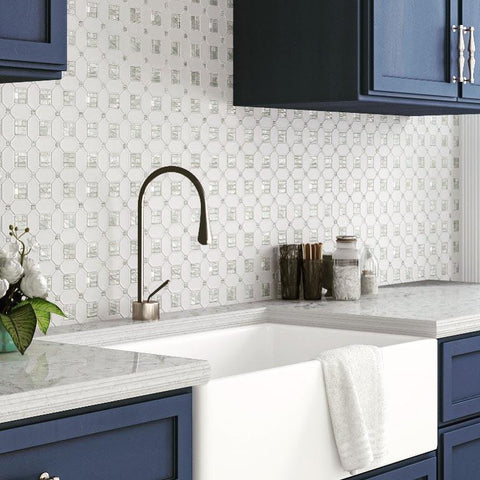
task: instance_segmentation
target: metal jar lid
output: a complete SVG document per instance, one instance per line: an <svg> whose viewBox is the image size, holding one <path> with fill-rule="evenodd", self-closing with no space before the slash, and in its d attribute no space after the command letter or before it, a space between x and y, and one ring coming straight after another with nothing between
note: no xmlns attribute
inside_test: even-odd
<svg viewBox="0 0 480 480"><path fill-rule="evenodd" d="M337 236L336 241L339 243L356 243L357 241L357 237L355 236Z"/></svg>

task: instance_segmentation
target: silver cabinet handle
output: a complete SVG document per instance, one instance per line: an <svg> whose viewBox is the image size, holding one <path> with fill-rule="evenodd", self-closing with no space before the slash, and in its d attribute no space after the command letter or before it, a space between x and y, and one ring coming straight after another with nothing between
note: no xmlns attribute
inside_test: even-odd
<svg viewBox="0 0 480 480"><path fill-rule="evenodd" d="M60 480L60 478L56 476L52 477L50 477L49 473L45 472L40 475L38 480Z"/></svg>
<svg viewBox="0 0 480 480"><path fill-rule="evenodd" d="M464 77L465 59L464 53L465 51L465 44L464 35L467 28L463 25L458 25L460 26L452 25L452 32L459 32L458 49L458 64L459 76L453 76L452 81L454 83L461 83L461 84L465 83L467 79Z"/></svg>
<svg viewBox="0 0 480 480"><path fill-rule="evenodd" d="M469 47L468 46L469 54L469 58L468 62L470 75L469 79L465 80L471 84L475 84L475 69L476 63L475 54L476 50L475 37L475 28L473 26L465 30L470 32Z"/></svg>

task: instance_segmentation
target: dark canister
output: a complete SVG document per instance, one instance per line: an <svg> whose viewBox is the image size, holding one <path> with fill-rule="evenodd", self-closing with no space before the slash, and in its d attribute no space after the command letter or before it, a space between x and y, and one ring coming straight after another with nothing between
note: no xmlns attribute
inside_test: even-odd
<svg viewBox="0 0 480 480"><path fill-rule="evenodd" d="M323 268L321 259L304 259L302 264L303 278L303 292L305 300L320 300L322 297L322 270Z"/></svg>
<svg viewBox="0 0 480 480"><path fill-rule="evenodd" d="M333 259L331 254L323 255L323 261L322 284L323 288L326 290L325 297L333 297Z"/></svg>
<svg viewBox="0 0 480 480"><path fill-rule="evenodd" d="M280 265L281 287L281 291L282 299L289 300L298 300L300 296L301 266L301 245L280 245Z"/></svg>

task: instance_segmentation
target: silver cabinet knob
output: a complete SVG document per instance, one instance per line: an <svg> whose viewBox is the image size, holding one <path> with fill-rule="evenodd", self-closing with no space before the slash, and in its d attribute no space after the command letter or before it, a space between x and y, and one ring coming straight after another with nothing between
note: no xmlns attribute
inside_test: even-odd
<svg viewBox="0 0 480 480"><path fill-rule="evenodd" d="M60 478L56 476L52 477L50 477L49 473L45 472L40 475L38 480L60 480Z"/></svg>

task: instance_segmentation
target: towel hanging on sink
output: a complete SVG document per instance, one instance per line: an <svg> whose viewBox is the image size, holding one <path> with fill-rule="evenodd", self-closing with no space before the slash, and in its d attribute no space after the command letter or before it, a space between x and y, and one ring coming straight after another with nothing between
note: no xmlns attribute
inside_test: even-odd
<svg viewBox="0 0 480 480"><path fill-rule="evenodd" d="M385 402L382 353L379 347L365 345L353 345L324 352L317 357L322 364L330 415L336 443L342 466L348 472L355 475L359 471L379 462L384 456L386 452L385 423Z"/></svg>

